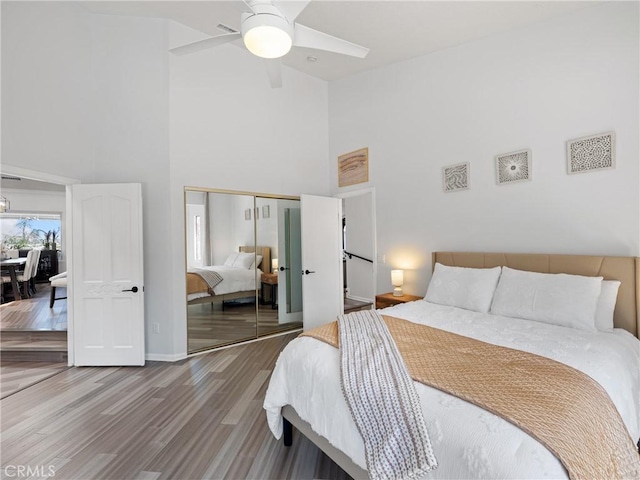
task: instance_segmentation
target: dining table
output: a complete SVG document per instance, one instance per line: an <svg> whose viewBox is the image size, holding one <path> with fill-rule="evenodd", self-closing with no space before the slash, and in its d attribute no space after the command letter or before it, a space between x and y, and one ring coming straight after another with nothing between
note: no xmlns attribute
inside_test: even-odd
<svg viewBox="0 0 640 480"><path fill-rule="evenodd" d="M26 265L27 257L20 257L18 258L14 258L2 260L0 262L0 268L3 270L7 270L9 274L11 282L14 300L21 300L22 298L17 277L16 268Z"/></svg>

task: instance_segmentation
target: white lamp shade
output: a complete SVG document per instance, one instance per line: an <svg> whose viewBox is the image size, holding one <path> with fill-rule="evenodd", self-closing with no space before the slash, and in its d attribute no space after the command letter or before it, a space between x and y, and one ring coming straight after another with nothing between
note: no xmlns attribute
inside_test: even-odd
<svg viewBox="0 0 640 480"><path fill-rule="evenodd" d="M277 258L273 258L271 262L272 272L277 272L278 270L278 260Z"/></svg>
<svg viewBox="0 0 640 480"><path fill-rule="evenodd" d="M403 296L402 286L404 282L404 274L403 270L392 270L391 273L392 285L395 287L392 295L398 297Z"/></svg>
<svg viewBox="0 0 640 480"><path fill-rule="evenodd" d="M394 287L398 287L403 285L404 281L404 271L402 270L392 270L391 273L391 282Z"/></svg>

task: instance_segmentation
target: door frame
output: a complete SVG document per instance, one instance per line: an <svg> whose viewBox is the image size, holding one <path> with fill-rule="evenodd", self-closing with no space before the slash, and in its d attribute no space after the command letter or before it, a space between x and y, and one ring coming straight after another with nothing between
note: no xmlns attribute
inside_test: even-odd
<svg viewBox="0 0 640 480"><path fill-rule="evenodd" d="M71 192L70 185L82 183L79 179L71 178L11 165L3 163L0 169L0 173L8 175L12 175L32 180L61 185L65 185L65 214L63 219L62 219L66 233L64 237L65 245L65 257L67 271L71 270L73 252L71 235L70 234L72 226L71 209ZM67 337L68 365L72 367L74 363L73 334L73 305L72 298L73 292L70 283L67 289Z"/></svg>
<svg viewBox="0 0 640 480"><path fill-rule="evenodd" d="M361 196L369 194L371 195L371 220L373 239L373 267L372 272L373 290L374 298L377 293L377 277L378 273L377 240L376 207L376 200L375 187L368 187L370 188L359 189L341 193L335 194L334 197L343 199Z"/></svg>

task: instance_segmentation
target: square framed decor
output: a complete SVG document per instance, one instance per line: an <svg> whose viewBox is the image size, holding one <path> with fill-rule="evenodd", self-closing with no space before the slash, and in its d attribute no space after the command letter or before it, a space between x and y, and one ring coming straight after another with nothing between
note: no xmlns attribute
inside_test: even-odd
<svg viewBox="0 0 640 480"><path fill-rule="evenodd" d="M526 181L531 181L531 149L520 150L498 155L495 157L496 171L496 178L497 184L501 185Z"/></svg>
<svg viewBox="0 0 640 480"><path fill-rule="evenodd" d="M597 170L615 169L615 132L611 131L607 132L583 137L567 141L567 174L584 173Z"/></svg>
<svg viewBox="0 0 640 480"><path fill-rule="evenodd" d="M451 192L461 190L469 189L470 177L470 166L469 162L466 162L443 167L443 186L444 192Z"/></svg>

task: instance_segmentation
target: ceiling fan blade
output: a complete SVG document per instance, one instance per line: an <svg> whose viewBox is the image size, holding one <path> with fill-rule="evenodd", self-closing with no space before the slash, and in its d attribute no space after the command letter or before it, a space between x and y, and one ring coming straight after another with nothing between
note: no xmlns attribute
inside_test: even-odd
<svg viewBox="0 0 640 480"><path fill-rule="evenodd" d="M170 52L177 55L184 55L193 53L202 50L215 47L242 38L241 32L235 32L216 36L206 39L182 46L170 49Z"/></svg>
<svg viewBox="0 0 640 480"><path fill-rule="evenodd" d="M289 0L283 0L281 1L274 1L273 5L283 14L290 24L293 24L295 20L298 16L307 6L310 2L310 0L293 1Z"/></svg>
<svg viewBox="0 0 640 480"><path fill-rule="evenodd" d="M242 0L242 2L246 8L247 7L252 13L256 13L253 7L251 0Z"/></svg>
<svg viewBox="0 0 640 480"><path fill-rule="evenodd" d="M347 41L296 23L294 31L294 46L304 47L328 51L360 58L365 58L369 52L368 48L352 43Z"/></svg>
<svg viewBox="0 0 640 480"><path fill-rule="evenodd" d="M282 71L281 62L279 58L277 59L265 59L265 64L271 87L274 88L282 88Z"/></svg>

